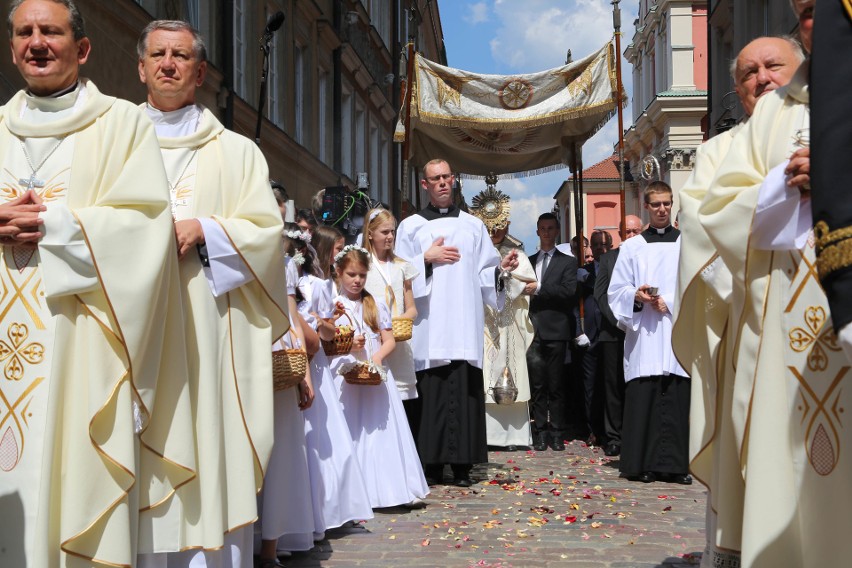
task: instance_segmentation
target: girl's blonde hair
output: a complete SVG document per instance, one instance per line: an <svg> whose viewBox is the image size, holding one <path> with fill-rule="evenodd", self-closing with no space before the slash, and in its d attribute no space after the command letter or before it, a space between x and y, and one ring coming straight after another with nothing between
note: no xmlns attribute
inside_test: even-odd
<svg viewBox="0 0 852 568"><path fill-rule="evenodd" d="M375 333L379 333L378 316L378 309L375 300L372 295L363 288L361 292L363 321ZM370 265L370 256L357 249L352 249L345 252L336 264L338 279L344 270L349 266L356 263L364 267L366 271L369 271Z"/></svg>
<svg viewBox="0 0 852 568"><path fill-rule="evenodd" d="M397 221L391 212L383 208L376 208L368 212L365 218L367 221L364 225L362 235L362 245L371 255L376 253L374 247L370 238L370 234L378 229L383 223L391 222L396 229ZM390 250L390 260L397 260L393 250Z"/></svg>

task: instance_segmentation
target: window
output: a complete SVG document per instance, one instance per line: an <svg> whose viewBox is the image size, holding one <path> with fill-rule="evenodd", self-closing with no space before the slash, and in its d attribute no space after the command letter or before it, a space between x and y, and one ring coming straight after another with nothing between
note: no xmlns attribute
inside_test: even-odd
<svg viewBox="0 0 852 568"><path fill-rule="evenodd" d="M267 80L267 117L280 128L284 128L284 117L282 111L282 106L281 96L283 80L280 73L281 67L281 57L280 53L281 49L279 38L281 34L273 34L273 38L270 46L269 69Z"/></svg>
<svg viewBox="0 0 852 568"><path fill-rule="evenodd" d="M361 105L356 103L355 116L355 133L354 142L355 156L354 171L347 172L355 180L357 172L361 172L366 171L365 151L366 135L365 129L366 123L365 111Z"/></svg>
<svg viewBox="0 0 852 568"><path fill-rule="evenodd" d="M246 59L247 45L247 19L246 0L234 0L234 7L233 30L234 37L233 41L234 55L233 86L236 94L244 99L247 97Z"/></svg>
<svg viewBox="0 0 852 568"><path fill-rule="evenodd" d="M328 142L329 138L327 131L330 127L328 119L329 98L328 93L329 74L325 69L320 69L318 81L318 157L324 163L329 164Z"/></svg>
<svg viewBox="0 0 852 568"><path fill-rule="evenodd" d="M201 29L201 21L200 0L185 0L186 19L194 29L199 30Z"/></svg>
<svg viewBox="0 0 852 568"><path fill-rule="evenodd" d="M294 56L295 56L294 68L295 74L294 80L295 84L295 120L294 139L299 143L304 145L305 133L305 118L307 102L305 99L305 86L307 71L306 52L306 48L296 43Z"/></svg>
<svg viewBox="0 0 852 568"><path fill-rule="evenodd" d="M341 149L341 172L346 175L351 175L353 168L352 156L353 138L352 134L353 112L353 106L354 102L352 93L344 88L342 92L341 125L341 133L340 137Z"/></svg>
<svg viewBox="0 0 852 568"><path fill-rule="evenodd" d="M383 201L384 185L384 181L380 173L380 164L381 162L379 154L380 145L379 138L379 129L375 122L370 120L370 158L369 177L372 190L370 195L376 197Z"/></svg>

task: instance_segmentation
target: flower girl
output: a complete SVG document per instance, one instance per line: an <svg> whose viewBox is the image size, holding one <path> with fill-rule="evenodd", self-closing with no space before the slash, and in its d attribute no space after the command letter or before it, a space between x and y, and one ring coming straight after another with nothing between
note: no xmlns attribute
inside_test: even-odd
<svg viewBox="0 0 852 568"><path fill-rule="evenodd" d="M394 255L394 244L396 221L393 215L385 209L373 209L367 216L368 222L364 224L363 241L365 249L371 253L371 264L367 277L365 288L373 297L384 298L393 316L401 319L414 320L417 315L412 288L412 280L418 275L418 271L407 261ZM390 370L403 401L417 398L416 381L412 349L409 341L396 342L396 347L384 361Z"/></svg>
<svg viewBox="0 0 852 568"><path fill-rule="evenodd" d="M393 351L395 344L391 330L391 316L385 303L369 294L364 288L370 264L370 255L366 249L350 244L335 256L334 263L341 292L334 300L335 309L332 318L336 326L350 325L356 329L350 354L332 357L331 367L334 372L344 374L358 363L367 364L372 371L380 373L383 379L378 385L351 384L337 377L344 413L366 483L371 505L378 508L408 504L425 496L428 489L411 432L406 419L401 399L392 374L384 368L385 358Z"/></svg>
<svg viewBox="0 0 852 568"><path fill-rule="evenodd" d="M313 405L304 412L314 518L314 539L321 540L326 530L340 526L347 522L371 519L373 515L364 480L339 400L339 393L334 384L325 352L320 345L309 365L315 393ZM311 235L296 228L285 233L285 248L298 269L298 286L293 290L299 313L310 327L316 329L324 323L320 316L330 316L333 310L331 301L332 295L330 282L323 279L314 250L310 245ZM326 330L327 340L333 332ZM284 542L278 548L286 548L286 538ZM318 329L322 337L322 328Z"/></svg>

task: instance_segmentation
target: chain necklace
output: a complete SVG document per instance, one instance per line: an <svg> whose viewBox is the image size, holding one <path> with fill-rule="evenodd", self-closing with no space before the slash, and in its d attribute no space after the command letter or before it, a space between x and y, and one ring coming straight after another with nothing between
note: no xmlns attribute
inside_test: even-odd
<svg viewBox="0 0 852 568"><path fill-rule="evenodd" d="M67 137L63 136L58 142L47 154L41 161L38 166L34 166L28 152L23 138L18 138L20 144L25 158L32 173L29 178L21 178L17 181L21 186L25 186L28 191L37 188L44 188L45 182L37 178L37 173L46 162L55 152Z"/></svg>
<svg viewBox="0 0 852 568"><path fill-rule="evenodd" d="M183 178L190 165L193 161L198 151L197 147L192 153L174 183L169 178L167 181L170 191L172 213L174 218L176 218L177 208L178 205L187 205L187 199L177 199L177 186Z"/></svg>

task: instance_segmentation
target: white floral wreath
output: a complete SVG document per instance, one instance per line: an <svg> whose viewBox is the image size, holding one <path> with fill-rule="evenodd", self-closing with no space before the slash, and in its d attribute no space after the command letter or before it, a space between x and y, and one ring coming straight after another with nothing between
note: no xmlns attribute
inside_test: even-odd
<svg viewBox="0 0 852 568"><path fill-rule="evenodd" d="M311 234L306 231L298 231L292 230L294 231L287 231L283 234L291 239L297 239L302 241L308 244L311 242Z"/></svg>
<svg viewBox="0 0 852 568"><path fill-rule="evenodd" d="M336 268L339 262L348 252L353 251L358 251L364 254L369 258L369 252L365 249L355 244L345 245L341 252L335 255L333 263Z"/></svg>

